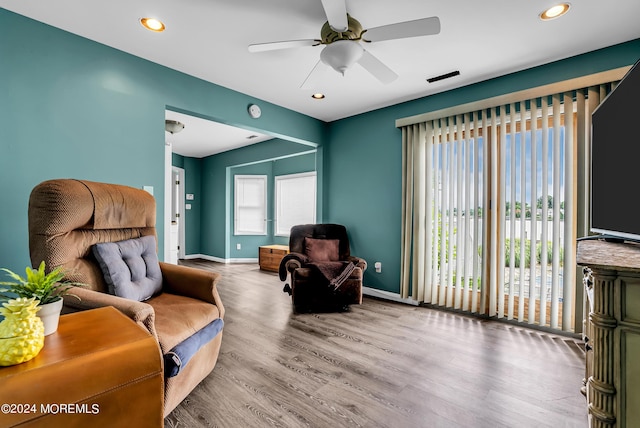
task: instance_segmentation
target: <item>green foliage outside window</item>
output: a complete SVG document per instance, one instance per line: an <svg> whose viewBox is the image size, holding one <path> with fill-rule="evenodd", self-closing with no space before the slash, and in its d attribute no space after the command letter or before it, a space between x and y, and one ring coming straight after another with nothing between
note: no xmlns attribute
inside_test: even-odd
<svg viewBox="0 0 640 428"><path fill-rule="evenodd" d="M514 245L514 267L520 267L522 262L520 248L521 250L521 239L513 239ZM525 255L524 266L531 266L531 240L525 240ZM509 267L511 264L510 254L511 248L511 239L505 239L505 267ZM553 260L553 246L551 241L547 241L547 263L551 264ZM542 242L538 242L536 248L536 264L540 264L542 259ZM564 249L561 247L556 250L560 251L560 256L559 258L561 267L563 265L564 257Z"/></svg>

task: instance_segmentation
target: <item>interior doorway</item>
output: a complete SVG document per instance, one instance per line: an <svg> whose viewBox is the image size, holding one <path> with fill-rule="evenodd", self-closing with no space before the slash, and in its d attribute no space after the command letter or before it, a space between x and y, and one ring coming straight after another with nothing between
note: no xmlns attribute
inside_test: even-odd
<svg viewBox="0 0 640 428"><path fill-rule="evenodd" d="M165 244L163 250L164 260L171 261L196 257L208 257L225 262L231 259L231 230L228 226L233 218L228 209L234 201L223 191L204 195L194 204L193 188L199 189L201 159L248 146L266 142L276 137L254 130L226 124L215 119L173 107L165 109L165 121L178 122L182 127L169 129L165 126L164 224ZM199 241L200 215L206 204L227 207L226 218L215 223L215 238L208 241L205 249ZM294 143L309 147L308 152L316 153L312 166L318 173L318 183L322 183L322 169L316 167L322 164L322 150L316 143L277 137L283 140L282 144ZM250 158L247 163L224 165L227 169L297 156L304 153L294 150L289 154L273 157L267 155L258 159ZM183 167L183 174L189 173L190 187L188 193L184 183L184 175L179 181L183 185L174 190L173 169ZM321 213L321 184L318 189L316 212ZM173 196L176 191L182 192L178 197L181 205L175 205ZM179 233L176 259L175 234ZM229 192L232 188L231 184L221 182ZM186 239L190 240L188 252L185 243ZM186 238L185 228L189 228L189 238ZM189 226L184 222L189 218ZM190 242L193 236L196 242ZM180 216L175 218L176 211ZM220 235L220 229L224 229Z"/></svg>

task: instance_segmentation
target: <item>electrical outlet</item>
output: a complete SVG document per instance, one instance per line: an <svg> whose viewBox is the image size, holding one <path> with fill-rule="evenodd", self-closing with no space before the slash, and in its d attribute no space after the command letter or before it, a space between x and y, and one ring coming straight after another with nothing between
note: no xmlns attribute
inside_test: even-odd
<svg viewBox="0 0 640 428"><path fill-rule="evenodd" d="M241 244L239 243L236 244L236 249L239 250L241 250Z"/></svg>
<svg viewBox="0 0 640 428"><path fill-rule="evenodd" d="M380 262L375 262L374 266L375 268L376 273L381 273L382 269L382 263Z"/></svg>

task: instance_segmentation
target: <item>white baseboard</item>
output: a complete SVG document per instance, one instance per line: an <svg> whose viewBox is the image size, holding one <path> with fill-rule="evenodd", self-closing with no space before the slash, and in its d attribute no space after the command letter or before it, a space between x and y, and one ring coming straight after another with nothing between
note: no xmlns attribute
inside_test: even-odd
<svg viewBox="0 0 640 428"><path fill-rule="evenodd" d="M237 263L258 263L259 259L257 258L236 258L226 259L208 255L200 254L191 254L189 255L185 255L184 259L197 259L199 258L220 263L228 264Z"/></svg>
<svg viewBox="0 0 640 428"><path fill-rule="evenodd" d="M259 259L257 258L230 258L232 259L227 259L227 263L252 263L257 264L259 263Z"/></svg>
<svg viewBox="0 0 640 428"><path fill-rule="evenodd" d="M365 286L363 289L363 294L368 296L396 302L416 306L420 305L418 301L408 298L402 298L399 294L367 287Z"/></svg>
<svg viewBox="0 0 640 428"><path fill-rule="evenodd" d="M183 256L185 257L183 258L187 260L192 259L198 259L198 258L221 263L226 263L224 259L212 256L201 254L191 254Z"/></svg>
<svg viewBox="0 0 640 428"><path fill-rule="evenodd" d="M399 294L364 286L363 289L363 294L368 296L415 306L419 305L418 301L408 298L402 298ZM258 263L258 258L241 258L225 259L208 255L200 254L191 254L189 255L185 255L184 259L197 259L199 258L215 262L227 264L236 263Z"/></svg>

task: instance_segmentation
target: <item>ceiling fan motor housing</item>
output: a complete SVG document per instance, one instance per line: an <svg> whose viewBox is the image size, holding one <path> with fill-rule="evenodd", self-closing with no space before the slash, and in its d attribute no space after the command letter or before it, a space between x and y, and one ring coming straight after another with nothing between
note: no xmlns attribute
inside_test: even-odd
<svg viewBox="0 0 640 428"><path fill-rule="evenodd" d="M339 40L349 40L360 41L364 32L362 26L359 21L347 14L348 24L348 29L344 32L336 32L329 24L327 20L321 30L321 36L322 44L327 44L327 45Z"/></svg>

